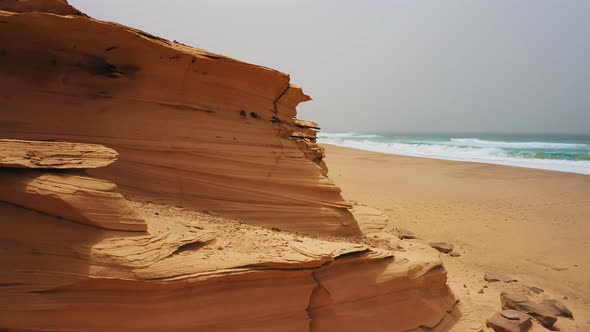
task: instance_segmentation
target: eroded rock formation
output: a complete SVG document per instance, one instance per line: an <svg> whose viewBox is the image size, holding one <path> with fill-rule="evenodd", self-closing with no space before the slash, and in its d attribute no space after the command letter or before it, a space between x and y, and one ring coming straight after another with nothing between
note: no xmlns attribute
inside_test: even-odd
<svg viewBox="0 0 590 332"><path fill-rule="evenodd" d="M0 119L2 138L97 143L115 149L119 154L118 162L112 167L96 170L93 174L116 182L124 192L139 198L169 202L216 213L256 224L303 232L342 235L359 234L359 229L348 210L350 206L340 195L340 190L324 176L323 152L311 139L291 139L297 127L293 121L298 103L311 99L298 87L290 84L289 75L169 41L134 29L81 16L62 16L36 12L17 13L0 11L0 95L3 115Z"/></svg>
<svg viewBox="0 0 590 332"><path fill-rule="evenodd" d="M129 207L127 200L117 191L117 186L112 182L87 176L81 169L105 166L115 161L117 152L99 145L58 142L25 141L0 139L0 183L3 187L0 191L0 200L72 221L106 229L128 231L147 231L147 226L143 219L139 218L133 209Z"/></svg>
<svg viewBox="0 0 590 332"><path fill-rule="evenodd" d="M1 275L0 327L33 331L141 331L359 331L402 331L437 326L446 320L455 300L445 283L446 275L435 252L427 247L408 247L406 252L392 252L353 243L320 240L251 226L178 208L147 203L132 203L148 223L149 234L107 231L0 203L0 222L2 226L2 243L7 249L0 253Z"/></svg>
<svg viewBox="0 0 590 332"><path fill-rule="evenodd" d="M373 220L368 210L358 224L336 186L327 178L322 149L314 142L318 124L294 119L296 104L309 99L299 87L291 85L286 74L168 41L128 27L92 20L60 0L0 1L0 113L0 139L6 139L0 147L0 277L0 330L32 331L446 331L455 319L455 299L446 283L446 273L435 250L420 243L397 239L393 234L378 242L362 237L361 230L381 231L386 219Z"/></svg>
<svg viewBox="0 0 590 332"><path fill-rule="evenodd" d="M100 145L58 142L47 142L31 141L0 139L0 168L31 168L54 169L84 169L102 167L106 166L114 162L117 158L117 153L113 150Z"/></svg>

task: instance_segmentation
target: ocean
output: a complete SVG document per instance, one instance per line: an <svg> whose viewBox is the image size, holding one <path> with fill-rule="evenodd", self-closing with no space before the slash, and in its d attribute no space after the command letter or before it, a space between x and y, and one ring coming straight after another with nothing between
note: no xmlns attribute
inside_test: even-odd
<svg viewBox="0 0 590 332"><path fill-rule="evenodd" d="M400 155L470 162L477 162L583 174L590 174L590 136L544 135L485 135L447 134L439 135L379 133L363 133L359 132L337 133L329 133L319 132L318 137L318 142L363 150Z"/></svg>

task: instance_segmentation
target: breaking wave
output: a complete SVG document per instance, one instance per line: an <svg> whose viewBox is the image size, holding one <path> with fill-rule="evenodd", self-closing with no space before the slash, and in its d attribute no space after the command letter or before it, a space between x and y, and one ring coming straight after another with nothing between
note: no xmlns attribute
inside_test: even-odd
<svg viewBox="0 0 590 332"><path fill-rule="evenodd" d="M586 144L570 143L537 142L513 142L497 141L483 140L475 138L451 138L450 141L457 144L462 145L480 147L512 148L533 149L568 149L589 148L590 146Z"/></svg>
<svg viewBox="0 0 590 332"><path fill-rule="evenodd" d="M487 163L575 173L590 174L590 144L531 141L530 142L490 140L475 138L450 138L416 137L393 138L386 135L363 134L355 132L330 134L326 133L318 134L319 142L329 144L369 151L392 154L460 161Z"/></svg>

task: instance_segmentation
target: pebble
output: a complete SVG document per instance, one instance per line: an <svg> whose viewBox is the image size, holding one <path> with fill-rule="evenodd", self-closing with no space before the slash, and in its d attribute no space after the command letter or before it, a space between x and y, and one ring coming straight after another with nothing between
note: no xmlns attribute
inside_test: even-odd
<svg viewBox="0 0 590 332"><path fill-rule="evenodd" d="M517 279L513 277L494 272L487 272L484 276L484 280L485 280L489 282L496 282L498 281L508 283L513 282L517 282Z"/></svg>

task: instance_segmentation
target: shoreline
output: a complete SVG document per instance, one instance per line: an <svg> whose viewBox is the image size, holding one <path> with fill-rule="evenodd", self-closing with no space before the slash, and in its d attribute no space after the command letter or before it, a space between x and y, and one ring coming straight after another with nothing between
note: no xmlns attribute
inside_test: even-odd
<svg viewBox="0 0 590 332"><path fill-rule="evenodd" d="M423 156L388 153L368 150L359 148L340 145L333 144L329 143L317 142L322 146L330 146L354 150L374 153L379 154L396 156L412 158L420 158L444 161L458 162L463 163L472 163L488 165L508 167L522 168L531 170L553 172L571 174L579 175L590 176L590 171L586 172L577 172L553 169L541 168L530 167L518 165L510 164L490 163L492 162L469 160L463 160L458 158L454 159L451 157L440 158L429 156ZM569 162L568 160L546 159L547 160L551 160ZM537 160L541 161L544 159L531 159L536 161Z"/></svg>
<svg viewBox="0 0 590 332"><path fill-rule="evenodd" d="M507 287L541 287L546 295L561 299L574 312L575 320L560 320L558 327L566 331L590 331L590 255L590 189L590 177L579 174L482 163L464 162L386 154L322 144L326 151L326 161L329 166L328 177L342 189L343 196L354 204L366 205L380 210L387 214L391 225L412 231L424 242L447 242L455 245L462 256L457 258L441 255L449 274L449 283L461 302L462 324L473 320L482 322L500 308L499 293ZM484 282L483 275L487 272L496 272L511 275L518 279L516 285ZM469 326L458 324L457 331Z"/></svg>

